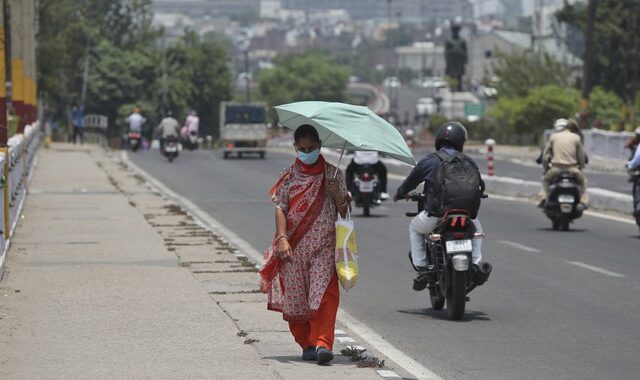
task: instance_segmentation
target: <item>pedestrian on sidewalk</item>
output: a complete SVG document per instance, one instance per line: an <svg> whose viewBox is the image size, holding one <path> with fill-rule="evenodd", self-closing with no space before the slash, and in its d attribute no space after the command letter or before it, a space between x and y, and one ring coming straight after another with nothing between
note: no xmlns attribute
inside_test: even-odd
<svg viewBox="0 0 640 380"><path fill-rule="evenodd" d="M78 139L82 145L83 143L83 136L84 126L83 122L84 112L84 107L79 105L75 103L71 110L72 121L73 131L73 141L74 145L77 143Z"/></svg>
<svg viewBox="0 0 640 380"><path fill-rule="evenodd" d="M351 202L342 173L334 166L326 162L320 152L321 142L317 131L312 125L302 125L296 129L294 136L297 159L291 167L284 170L280 178L270 192L275 209L276 235L271 245L265 252L265 265L261 272L261 288L268 296L268 309L282 313L295 340L303 350L302 359L322 363L332 361L335 323L340 296L334 258L335 246L335 223L338 212L344 217Z"/></svg>

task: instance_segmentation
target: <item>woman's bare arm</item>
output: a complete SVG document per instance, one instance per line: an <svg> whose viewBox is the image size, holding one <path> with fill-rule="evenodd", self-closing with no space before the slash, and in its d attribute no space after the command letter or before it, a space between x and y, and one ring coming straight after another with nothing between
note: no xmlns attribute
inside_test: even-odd
<svg viewBox="0 0 640 380"><path fill-rule="evenodd" d="M284 211L280 208L276 206L275 211L276 237L278 239L277 244L277 253L282 259L287 260L292 256L292 250L289 244L287 236L287 218Z"/></svg>

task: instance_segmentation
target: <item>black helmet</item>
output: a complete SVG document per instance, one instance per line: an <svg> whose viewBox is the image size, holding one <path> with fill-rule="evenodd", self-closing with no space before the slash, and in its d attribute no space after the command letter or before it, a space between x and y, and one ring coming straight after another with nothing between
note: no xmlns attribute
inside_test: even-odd
<svg viewBox="0 0 640 380"><path fill-rule="evenodd" d="M467 139L467 130L461 123L453 121L455 122L447 122L441 125L437 131L435 137L435 146L438 151L443 146L449 146L460 152L463 152L463 146Z"/></svg>

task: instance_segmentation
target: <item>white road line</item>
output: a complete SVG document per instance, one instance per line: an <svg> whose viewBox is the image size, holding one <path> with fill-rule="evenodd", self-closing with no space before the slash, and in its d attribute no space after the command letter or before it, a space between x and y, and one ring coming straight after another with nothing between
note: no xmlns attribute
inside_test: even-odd
<svg viewBox="0 0 640 380"><path fill-rule="evenodd" d="M121 151L121 158L124 163L143 177L152 186L169 198L178 203L188 211L199 223L221 235L230 243L246 254L256 263L258 267L262 267L263 255L256 250L252 246L201 209L188 199L177 194L152 176L129 160L126 151ZM419 380L441 380L440 377L395 347L384 338L340 308L338 316L338 321L363 339L369 345L415 377Z"/></svg>
<svg viewBox="0 0 640 380"><path fill-rule="evenodd" d="M581 262L571 261L567 261L567 263L586 269L613 277L623 278L627 277L625 275L615 272L610 271L599 267L589 265Z"/></svg>
<svg viewBox="0 0 640 380"><path fill-rule="evenodd" d="M401 376L400 376L394 372L389 370L377 370L378 375L384 378L401 378Z"/></svg>
<svg viewBox="0 0 640 380"><path fill-rule="evenodd" d="M504 240L499 240L498 242L502 243L502 244L510 246L524 251L537 253L541 252L540 250L515 242Z"/></svg>
<svg viewBox="0 0 640 380"><path fill-rule="evenodd" d="M335 337L336 340L343 344L353 343L357 343L356 340L350 337L346 336L342 336L340 337Z"/></svg>
<svg viewBox="0 0 640 380"><path fill-rule="evenodd" d="M347 335L346 332L340 329L335 329L334 332L335 335Z"/></svg>
<svg viewBox="0 0 640 380"><path fill-rule="evenodd" d="M350 330L360 337L370 345L411 374L413 376L420 380L441 380L440 377L395 347L381 336L353 317L347 312L344 309L340 308L338 315L339 320Z"/></svg>

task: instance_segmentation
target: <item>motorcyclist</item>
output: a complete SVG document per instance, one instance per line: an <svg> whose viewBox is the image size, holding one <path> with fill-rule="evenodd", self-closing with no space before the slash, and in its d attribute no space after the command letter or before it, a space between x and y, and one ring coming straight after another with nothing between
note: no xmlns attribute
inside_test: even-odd
<svg viewBox="0 0 640 380"><path fill-rule="evenodd" d="M543 165L545 172L542 181L544 196L541 206L545 205L550 193L550 184L558 175L565 171L575 174L580 190L580 202L578 208L583 210L587 208L588 201L587 184L587 179L582 170L586 164L586 158L580 136L569 129L569 121L565 119L558 119L554 125L555 132L550 138L545 147L543 157Z"/></svg>
<svg viewBox="0 0 640 380"><path fill-rule="evenodd" d="M411 259L414 266L418 271L418 276L414 279L413 290L422 290L426 287L434 266L428 262L425 235L433 231L441 219L441 215L436 215L433 202L436 178L441 161L434 152L423 157L398 189L394 197L394 201L405 198L411 191L424 181L424 192L426 196L425 209L412 220L409 227L411 248ZM437 151L443 151L450 156L462 151L467 138L467 130L460 122L448 122L441 125L436 134L435 146ZM482 259L482 239L473 239L472 246L472 263L478 265ZM477 218L472 220L478 233L482 233L482 227L480 222ZM481 181L481 188L484 189L484 183Z"/></svg>
<svg viewBox="0 0 640 380"><path fill-rule="evenodd" d="M635 135L628 140L624 145L625 149L629 149L631 153L630 158L630 162L634 160L638 155L638 149L640 146L640 127L639 127L635 129Z"/></svg>
<svg viewBox="0 0 640 380"><path fill-rule="evenodd" d="M142 116L138 107L134 107L132 112L127 118L127 122L129 126L129 132L142 133L142 125L146 122L146 118Z"/></svg>
<svg viewBox="0 0 640 380"><path fill-rule="evenodd" d="M387 192L387 170L384 164L380 159L378 151L356 151L352 160L345 172L346 179L348 189L352 194L355 189L354 175L357 171L358 167L364 165L371 165L374 171L378 176L380 187L380 200L386 200L390 197Z"/></svg>
<svg viewBox="0 0 640 380"><path fill-rule="evenodd" d="M190 110L185 120L184 124L183 129L186 132L183 136L184 139L187 139L190 133L190 132L195 131L197 136L199 129L199 118L196 111L192 109L193 110Z"/></svg>
<svg viewBox="0 0 640 380"><path fill-rule="evenodd" d="M177 139L179 135L179 128L180 130L179 122L172 116L172 112L168 111L157 127L156 130L156 134L160 136L161 151L164 151L164 144L167 138L171 136L175 137Z"/></svg>

